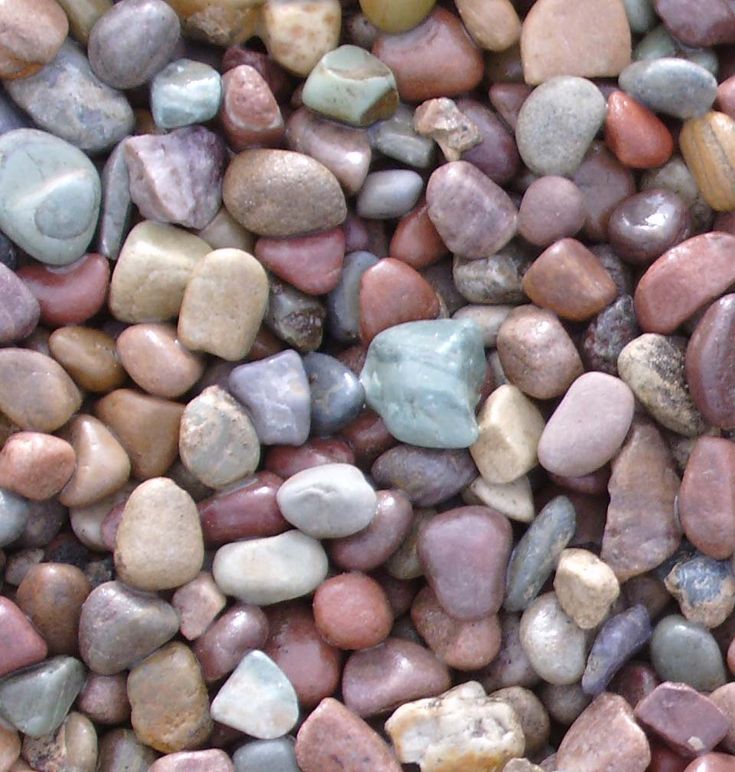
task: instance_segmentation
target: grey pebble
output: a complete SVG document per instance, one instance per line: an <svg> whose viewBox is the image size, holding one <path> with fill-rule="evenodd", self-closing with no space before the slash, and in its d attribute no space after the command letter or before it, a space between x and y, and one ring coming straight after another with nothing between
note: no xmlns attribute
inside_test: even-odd
<svg viewBox="0 0 735 772"><path fill-rule="evenodd" d="M309 381L311 397L311 420L312 432L321 435L329 435L337 432L357 417L365 401L365 391L357 376L337 359L322 353L313 352L306 355L302 361Z"/></svg>
<svg viewBox="0 0 735 772"><path fill-rule="evenodd" d="M378 263L378 258L370 252L360 251L351 253L345 257L339 283L329 294L327 298L327 316L329 332L337 341L348 342L356 341L359 336L359 294L361 277L367 269Z"/></svg>

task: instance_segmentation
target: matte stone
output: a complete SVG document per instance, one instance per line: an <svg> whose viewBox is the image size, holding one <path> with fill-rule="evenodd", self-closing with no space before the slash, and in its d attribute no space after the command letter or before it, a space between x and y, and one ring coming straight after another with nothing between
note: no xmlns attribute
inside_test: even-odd
<svg viewBox="0 0 735 772"><path fill-rule="evenodd" d="M464 259L458 256L454 256L452 272L454 283L461 296L472 303L483 304L518 304L525 303L527 299L522 288L522 280L531 263L530 255L516 243L512 242L501 251L489 257L481 259Z"/></svg>
<svg viewBox="0 0 735 772"><path fill-rule="evenodd" d="M583 549L569 548L562 552L558 561L553 585L560 605L575 623L584 630L594 629L605 619L620 593L620 586L611 568L593 553Z"/></svg>
<svg viewBox="0 0 735 772"><path fill-rule="evenodd" d="M258 772L263 769L267 769L271 772L300 772L301 768L297 765L294 747L294 741L290 736L269 740L254 740L241 745L232 756L235 772Z"/></svg>
<svg viewBox="0 0 735 772"><path fill-rule="evenodd" d="M56 733L50 733L38 738L25 738L23 745L23 757L35 768L51 767L55 764L62 768L66 766L84 772L92 772L96 770L97 754L97 735L94 725L87 717L78 712L70 712Z"/></svg>
<svg viewBox="0 0 735 772"><path fill-rule="evenodd" d="M445 97L425 101L414 111L414 128L420 135L435 140L447 161L458 161L464 152L479 144L483 140L479 129L472 119L464 113L460 109L454 101Z"/></svg>
<svg viewBox="0 0 735 772"><path fill-rule="evenodd" d="M222 95L222 105L220 111L220 118L229 146L237 152L250 147L280 145L284 134L284 117L265 77L253 66L242 64L226 71L222 77L221 87Z"/></svg>
<svg viewBox="0 0 735 772"><path fill-rule="evenodd" d="M390 118L375 122L368 131L368 137L372 148L378 151L385 156L415 168L424 169L430 166L435 156L435 144L433 140L418 133L414 125L414 119L415 111L408 106L401 103Z"/></svg>
<svg viewBox="0 0 735 772"><path fill-rule="evenodd" d="M46 642L24 614L23 609L3 596L0 600L0 615L2 634L2 655L0 659L0 676L5 676L10 673L37 663L43 660L47 655L48 651ZM3 705L0 701L0 711Z"/></svg>
<svg viewBox="0 0 735 772"><path fill-rule="evenodd" d="M163 68L153 79L151 86L151 111L157 125L165 129L172 129L199 123L205 123L214 117L217 113L222 95L222 83L219 73L212 67L205 63L184 58L175 61Z"/></svg>
<svg viewBox="0 0 735 772"><path fill-rule="evenodd" d="M302 352L314 351L321 346L324 333L324 323L327 309L319 299L304 293L292 286L278 280L270 275L270 295L264 323L275 335L287 344Z"/></svg>
<svg viewBox="0 0 735 772"><path fill-rule="evenodd" d="M682 613L688 620L700 623L709 628L714 628L724 623L735 607L735 581L729 563L725 561L718 561L708 556L696 555L690 559L685 559L676 563L665 578L665 587L678 602Z"/></svg>
<svg viewBox="0 0 735 772"><path fill-rule="evenodd" d="M432 9L436 0L419 0L398 6L386 0L361 0L360 6L368 21L380 30L390 33L400 33L411 29L421 22Z"/></svg>
<svg viewBox="0 0 735 772"><path fill-rule="evenodd" d="M357 212L360 217L371 219L392 219L402 216L410 211L418 201L423 189L423 179L414 170L392 169L374 172L368 174L357 197Z"/></svg>
<svg viewBox="0 0 735 772"><path fill-rule="evenodd" d="M735 26L726 6L710 0L703 3L698 9L699 13L695 15L688 13L689 7L681 0L655 0L654 5L656 11L673 34L684 43L690 46L707 46L723 43L731 43L735 38Z"/></svg>
<svg viewBox="0 0 735 772"><path fill-rule="evenodd" d="M122 385L126 379L126 373L119 361L115 347L114 338L102 331L88 327L76 326L65 326L53 332L48 339L48 348L51 355L63 366L79 387L88 391L105 393Z"/></svg>
<svg viewBox="0 0 735 772"><path fill-rule="evenodd" d="M0 547L4 547L17 539L24 531L30 510L30 505L27 500L5 489L0 488Z"/></svg>
<svg viewBox="0 0 735 772"><path fill-rule="evenodd" d="M150 769L154 772L234 772L235 768L230 758L223 750L214 749L195 751L185 751L169 754L159 759L151 765Z"/></svg>
<svg viewBox="0 0 735 772"><path fill-rule="evenodd" d="M0 50L0 75L3 79L24 78L28 77L53 60L67 35L69 24L64 11L55 0L17 0L3 8L0 23L6 32Z"/></svg>
<svg viewBox="0 0 735 772"><path fill-rule="evenodd" d="M50 498L59 492L70 478L74 471L76 460L73 448L65 440L38 432L17 432L8 439L0 452L0 486L32 500L42 501Z"/></svg>
<svg viewBox="0 0 735 772"><path fill-rule="evenodd" d="M513 5L505 0L493 0L488 4L480 0L461 0L456 4L462 20L473 39L484 49L492 51L503 51L517 42L520 35L521 25L516 11Z"/></svg>
<svg viewBox="0 0 735 772"><path fill-rule="evenodd" d="M134 121L133 111L125 96L99 80L92 70L82 48L70 40L66 40L53 61L31 77L6 82L6 89L16 104L29 114L36 126L53 134L90 154L96 154L110 149L133 131Z"/></svg>
<svg viewBox="0 0 735 772"><path fill-rule="evenodd" d="M134 732L129 729L113 729L101 738L99 747L98 766L100 772L115 772L116 769L128 767L131 772L145 772L155 762L157 755L152 749L138 741Z"/></svg>
<svg viewBox="0 0 735 772"><path fill-rule="evenodd" d="M551 175L535 179L524 193L519 212L518 231L521 236L532 244L540 246L547 246L562 238L574 236L583 226L586 218L586 210L582 193L572 181L562 177Z"/></svg>
<svg viewBox="0 0 735 772"><path fill-rule="evenodd" d="M126 683L126 676L122 674L111 676L104 676L90 673L78 698L76 705L78 709L96 723L112 726L127 722L130 716L130 706L127 698Z"/></svg>
<svg viewBox="0 0 735 772"><path fill-rule="evenodd" d="M125 156L125 142L123 139L110 154L101 172L102 192L102 202L98 229L97 248L101 254L114 261L119 256L123 241L128 232L132 208L129 186L129 176Z"/></svg>
<svg viewBox="0 0 735 772"><path fill-rule="evenodd" d="M40 306L34 295L20 277L4 264L0 264L0 329L0 344L6 345L22 339L31 334L37 325L40 315Z"/></svg>
<svg viewBox="0 0 735 772"><path fill-rule="evenodd" d="M363 405L365 397L363 386L352 372L333 357L320 353L309 353L304 357L303 364L309 381L311 398L311 423L312 431L318 434L329 435L337 432L357 417Z"/></svg>

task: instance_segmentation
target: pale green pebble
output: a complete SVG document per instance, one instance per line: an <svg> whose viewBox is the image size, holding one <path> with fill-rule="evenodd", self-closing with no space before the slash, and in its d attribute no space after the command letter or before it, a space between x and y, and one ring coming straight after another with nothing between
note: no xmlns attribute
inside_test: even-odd
<svg viewBox="0 0 735 772"><path fill-rule="evenodd" d="M31 256L46 264L57 266L68 265L83 256L94 234L100 210L101 186L99 174L90 160L83 152L67 142L45 132L32 129L19 129L0 136L0 229Z"/></svg>
<svg viewBox="0 0 735 772"><path fill-rule="evenodd" d="M655 25L658 18L654 10L651 0L623 0L623 3L628 21L632 32L638 34L642 34L648 31Z"/></svg>
<svg viewBox="0 0 735 772"><path fill-rule="evenodd" d="M369 135L371 146L386 156L416 168L427 168L433 163L435 152L435 143L433 139L419 135L415 130L413 118L414 112L410 107L400 104L392 117L374 124L369 131Z"/></svg>
<svg viewBox="0 0 735 772"><path fill-rule="evenodd" d="M673 38L663 24L649 32L636 46L633 52L633 60L638 61L670 57L677 57L690 61L703 67L716 76L718 71L718 58L714 51L708 48L698 48L686 46Z"/></svg>
<svg viewBox="0 0 735 772"><path fill-rule="evenodd" d="M473 322L446 319L403 323L383 331L372 340L360 378L366 391L367 404L384 420L390 433L399 441L420 447L437 448L464 448L473 445L479 434L475 413L486 365L481 331Z"/></svg>
<svg viewBox="0 0 735 772"><path fill-rule="evenodd" d="M155 124L167 130L205 122L213 118L218 112L222 96L221 78L218 72L209 65L184 58L171 63L154 77L151 87L151 109Z"/></svg>
<svg viewBox="0 0 735 772"><path fill-rule="evenodd" d="M325 54L311 72L304 85L302 96L303 104L324 116L358 127L368 126L378 120L390 117L395 111L398 104L398 95L395 77L390 69L376 57L363 49L353 45L343 45Z"/></svg>

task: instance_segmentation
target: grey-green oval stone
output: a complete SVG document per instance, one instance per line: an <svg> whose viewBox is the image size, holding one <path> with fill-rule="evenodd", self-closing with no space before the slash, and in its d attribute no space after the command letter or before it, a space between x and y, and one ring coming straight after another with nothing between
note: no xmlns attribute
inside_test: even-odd
<svg viewBox="0 0 735 772"><path fill-rule="evenodd" d="M171 129L208 121L217 114L222 94L221 77L215 69L204 63L186 59L180 59L168 65L154 77L151 87L151 110L155 123L162 128Z"/></svg>

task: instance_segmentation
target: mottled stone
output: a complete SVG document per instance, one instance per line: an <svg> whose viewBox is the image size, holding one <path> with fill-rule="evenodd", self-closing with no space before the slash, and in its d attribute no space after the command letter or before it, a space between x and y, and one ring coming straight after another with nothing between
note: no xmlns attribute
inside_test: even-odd
<svg viewBox="0 0 735 772"><path fill-rule="evenodd" d="M534 180L524 193L519 212L518 231L521 236L532 244L540 246L547 246L560 239L573 236L583 227L586 217L584 198L580 190L571 180L553 175L548 175Z"/></svg>
<svg viewBox="0 0 735 772"><path fill-rule="evenodd" d="M7 441L0 452L0 486L31 500L43 501L50 498L59 492L68 481L74 471L76 460L73 448L66 441L56 437L38 432L19 432L12 435Z"/></svg>
<svg viewBox="0 0 735 772"><path fill-rule="evenodd" d="M173 129L198 123L205 123L217 115L222 95L222 81L217 71L205 63L184 58L175 61L168 65L155 76L151 84L151 111L157 125L165 129Z"/></svg>
<svg viewBox="0 0 735 772"><path fill-rule="evenodd" d="M97 248L101 254L114 261L119 256L123 241L128 232L132 210L129 186L129 176L125 159L125 139L112 150L101 172L102 194L101 209L97 237Z"/></svg>
<svg viewBox="0 0 735 772"><path fill-rule="evenodd" d="M332 435L356 418L362 408L365 397L363 386L352 372L333 357L320 353L309 353L302 362L309 381L311 398L311 430L317 434Z"/></svg>
<svg viewBox="0 0 735 772"><path fill-rule="evenodd" d="M414 127L414 119L415 111L408 106L401 103L390 118L375 122L369 129L368 136L371 147L387 157L416 168L423 169L428 168L434 159L436 145L431 138L420 135Z"/></svg>
<svg viewBox="0 0 735 772"><path fill-rule="evenodd" d="M676 563L666 577L665 582L666 588L678 602L684 617L690 621L697 622L709 628L717 627L729 617L735 607L735 580L728 562L716 560L707 556L696 555L690 559L680 561Z"/></svg>
<svg viewBox="0 0 735 772"><path fill-rule="evenodd" d="M445 97L428 100L417 108L414 114L414 127L418 134L435 140L447 161L456 161L460 159L463 153L482 142L482 136L478 127L471 119L460 110L455 102Z"/></svg>
<svg viewBox="0 0 735 772"><path fill-rule="evenodd" d="M67 35L69 24L64 11L55 0L17 0L3 8L0 23L5 31L0 49L0 76L4 79L27 78L53 60Z"/></svg>
<svg viewBox="0 0 735 772"><path fill-rule="evenodd" d="M716 2L705 2L699 9L700 13L693 15L689 14L687 4L681 0L654 0L654 6L656 11L673 34L684 43L690 46L708 46L721 43L731 43L735 35L735 26L726 6Z"/></svg>
<svg viewBox="0 0 735 772"><path fill-rule="evenodd" d="M19 276L4 264L0 264L0 319L0 344L5 345L12 343L26 337L31 334L37 325L40 315L40 306L35 296Z"/></svg>
<svg viewBox="0 0 735 772"><path fill-rule="evenodd" d="M324 333L324 326L326 311L324 304L317 298L306 294L286 283L278 280L272 274L269 278L270 288L270 296L264 322L274 334L288 345L302 352L314 351L321 346Z"/></svg>
<svg viewBox="0 0 735 772"><path fill-rule="evenodd" d="M222 104L220 112L220 118L229 146L238 152L249 147L277 145L281 143L284 133L284 120L275 97L267 81L256 68L247 64L242 64L226 71L222 77Z"/></svg>
<svg viewBox="0 0 735 772"><path fill-rule="evenodd" d="M458 256L453 257L453 277L456 288L463 297L470 302L481 304L521 304L527 300L522 288L522 280L531 263L529 254L516 243L512 242L501 251L489 257L481 259L464 259Z"/></svg>

